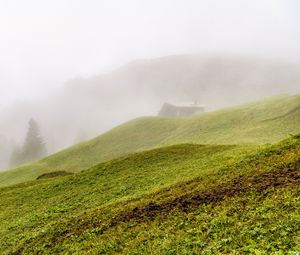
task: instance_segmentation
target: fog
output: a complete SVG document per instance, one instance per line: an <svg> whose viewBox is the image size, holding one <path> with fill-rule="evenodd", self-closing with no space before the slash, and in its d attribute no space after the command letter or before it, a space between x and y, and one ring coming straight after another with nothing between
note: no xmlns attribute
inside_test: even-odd
<svg viewBox="0 0 300 255"><path fill-rule="evenodd" d="M196 101L206 105L208 111L283 93L300 93L300 2L296 0L160 0L118 0L54 0L50 1L26 0L0 0L0 169L8 169L10 156L13 146L22 144L26 134L28 119L33 118L39 123L41 133L46 143L48 153L52 153L84 140L92 138L129 119L147 115L156 115L164 102Z"/></svg>

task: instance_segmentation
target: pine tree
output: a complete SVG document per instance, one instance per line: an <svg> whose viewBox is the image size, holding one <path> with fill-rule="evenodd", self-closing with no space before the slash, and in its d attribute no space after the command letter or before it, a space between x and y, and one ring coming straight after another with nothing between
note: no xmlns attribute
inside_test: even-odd
<svg viewBox="0 0 300 255"><path fill-rule="evenodd" d="M24 144L20 149L20 147L15 145L11 155L10 163L11 167L14 167L24 163L36 160L46 155L46 147L43 139L40 134L40 131L38 123L33 119L30 119L28 124L28 128Z"/></svg>
<svg viewBox="0 0 300 255"><path fill-rule="evenodd" d="M34 119L30 119L29 122L28 129L25 141L23 147L22 151L24 162L27 162L35 160L40 158L46 155L46 147L42 137L41 137L40 133L40 129L38 124Z"/></svg>

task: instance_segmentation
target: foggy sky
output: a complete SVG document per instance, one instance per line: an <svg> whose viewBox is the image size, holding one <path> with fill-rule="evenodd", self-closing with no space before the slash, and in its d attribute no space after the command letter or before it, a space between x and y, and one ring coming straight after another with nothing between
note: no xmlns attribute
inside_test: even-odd
<svg viewBox="0 0 300 255"><path fill-rule="evenodd" d="M105 0L0 0L0 109L16 100L27 100L45 94L50 90L61 85L66 81L79 76L87 77L108 71L133 60L143 58L153 58L166 55L208 52L222 52L240 54L248 54L274 58L287 58L293 60L298 60L300 55L300 3L296 0L181 0Z"/></svg>

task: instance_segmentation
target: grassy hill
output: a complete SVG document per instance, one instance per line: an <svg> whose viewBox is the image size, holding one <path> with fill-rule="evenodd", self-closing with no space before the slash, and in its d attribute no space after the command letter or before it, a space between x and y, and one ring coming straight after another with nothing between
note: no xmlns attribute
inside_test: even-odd
<svg viewBox="0 0 300 255"><path fill-rule="evenodd" d="M203 145L189 144L175 145L137 153L99 164L87 170L71 175L37 180L0 189L0 254L188 254L298 254L300 250L300 220L299 216L300 202L299 198L300 186L300 136L295 136L273 145L256 146L234 145Z"/></svg>
<svg viewBox="0 0 300 255"><path fill-rule="evenodd" d="M257 144L272 143L292 134L300 132L300 95L294 95L292 96L284 95L253 103L241 106L203 114L198 116L177 119L173 118L146 117L133 120L118 127L90 141L78 145L38 161L6 172L0 173L0 186L15 184L35 179L39 176L45 173L55 171L62 171L77 172L101 162L130 153L168 145L185 143L208 144Z"/></svg>

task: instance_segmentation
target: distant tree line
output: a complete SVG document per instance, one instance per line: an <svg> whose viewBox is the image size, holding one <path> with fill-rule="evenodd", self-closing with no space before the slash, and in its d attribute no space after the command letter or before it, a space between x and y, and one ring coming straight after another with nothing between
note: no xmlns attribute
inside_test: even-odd
<svg viewBox="0 0 300 255"><path fill-rule="evenodd" d="M46 149L46 145L44 141L44 140L40 134L40 129L38 124L34 119L30 119L28 123L28 128L25 140L23 145L19 146L15 145L12 152L10 160L10 166L13 167L32 161L36 160L45 156L47 152Z"/></svg>

